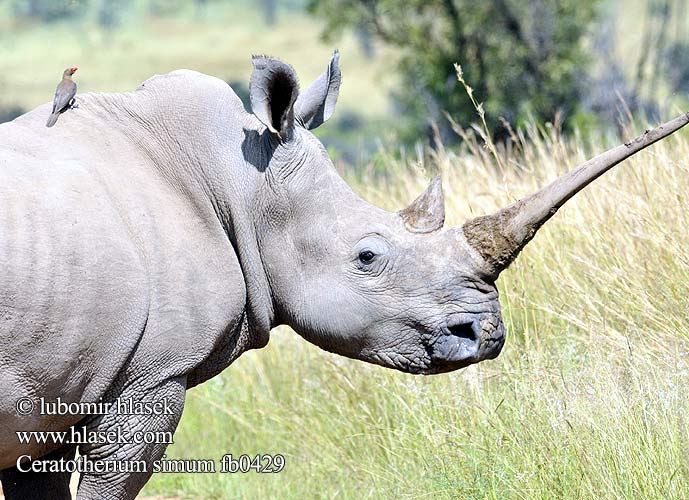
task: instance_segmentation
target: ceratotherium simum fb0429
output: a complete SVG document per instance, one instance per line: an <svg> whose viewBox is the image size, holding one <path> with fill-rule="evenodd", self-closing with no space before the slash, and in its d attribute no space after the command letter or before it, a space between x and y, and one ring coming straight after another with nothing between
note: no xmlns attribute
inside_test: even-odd
<svg viewBox="0 0 689 500"><path fill-rule="evenodd" d="M499 355L505 337L495 280L547 219L576 192L620 161L687 124L687 114L583 164L535 194L493 214L445 230L441 184L437 179L407 208L394 214L360 200L338 175L321 143L309 132L332 116L341 81L337 52L324 73L300 95L294 70L279 60L256 56L250 89L253 114L246 113L239 99L222 80L186 70L151 78L130 94L82 94L79 109L64 114L57 126L46 130L47 104L0 127L0 467L7 498L68 498L69 471L45 472L45 464L73 460L76 444L20 442L17 432L86 430L92 437L119 430L127 433L128 440L81 443L79 499L132 499L141 488L164 451L166 443L143 443L131 437L138 431L173 432L183 410L185 390L217 374L246 350L266 345L271 328L284 323L325 350L408 372L428 374L451 371ZM115 405L88 412L40 413L39 402L76 404L127 401L143 405L165 402L159 411L128 414Z"/></svg>

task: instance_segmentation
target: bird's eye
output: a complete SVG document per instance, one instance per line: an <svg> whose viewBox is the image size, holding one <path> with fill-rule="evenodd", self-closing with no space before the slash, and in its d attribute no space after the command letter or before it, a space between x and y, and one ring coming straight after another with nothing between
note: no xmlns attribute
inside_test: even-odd
<svg viewBox="0 0 689 500"><path fill-rule="evenodd" d="M375 256L374 252L370 250L363 250L359 253L358 257L359 261L364 264L369 264L374 260Z"/></svg>

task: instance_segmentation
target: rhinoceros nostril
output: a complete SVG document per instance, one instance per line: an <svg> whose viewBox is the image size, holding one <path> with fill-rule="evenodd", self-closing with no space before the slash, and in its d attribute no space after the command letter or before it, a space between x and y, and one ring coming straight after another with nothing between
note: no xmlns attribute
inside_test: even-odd
<svg viewBox="0 0 689 500"><path fill-rule="evenodd" d="M477 337L474 331L473 326L473 322L466 323L458 324L452 326L448 325L448 329L451 335L469 340L476 340Z"/></svg>

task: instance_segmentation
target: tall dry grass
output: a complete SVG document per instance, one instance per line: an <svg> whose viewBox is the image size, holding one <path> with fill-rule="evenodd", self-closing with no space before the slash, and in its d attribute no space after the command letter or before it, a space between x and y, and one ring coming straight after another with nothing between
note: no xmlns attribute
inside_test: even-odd
<svg viewBox="0 0 689 500"><path fill-rule="evenodd" d="M187 410L168 456L217 459L225 453L285 453L288 465L279 475L157 474L146 490L197 498L553 499L680 499L689 497L688 298L689 133L683 131L624 162L573 199L545 227L498 282L509 336L501 357L455 373L431 377L416 377L348 360L315 349L286 328L275 332L268 348L248 353L219 377L189 393ZM500 162L471 135L459 152L440 149L427 160L394 165L396 173L388 182L360 177L355 188L364 198L390 209L400 208L422 190L429 175L438 170L443 176L449 225L491 211L529 193L594 154L614 144L614 138L561 138L555 128L531 129L519 135L511 148L497 148Z"/></svg>

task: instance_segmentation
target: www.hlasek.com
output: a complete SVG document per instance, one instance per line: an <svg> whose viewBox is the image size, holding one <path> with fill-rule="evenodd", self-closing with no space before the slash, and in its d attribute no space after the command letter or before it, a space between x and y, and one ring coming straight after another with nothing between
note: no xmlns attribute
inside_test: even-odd
<svg viewBox="0 0 689 500"><path fill-rule="evenodd" d="M283 455L258 454L254 456L225 454L217 462L212 459L166 459L166 455L151 463L141 460L119 459L116 454L105 460L94 460L82 455L76 459L34 459L29 453L18 457L15 465L20 472L70 472L103 474L113 472L204 473L246 473L250 472L265 473L278 473L284 469L285 460ZM65 431L15 431L19 443L26 446L37 445L62 445L165 444L173 444L173 431L131 431L116 424L108 427L107 431L74 426ZM126 415L173 415L167 400L144 402L129 399L110 402L84 403L67 403L58 399L54 401L45 401L43 397L35 401L29 398L20 398L15 404L18 415L27 416L35 413L48 416L121 414Z"/></svg>

